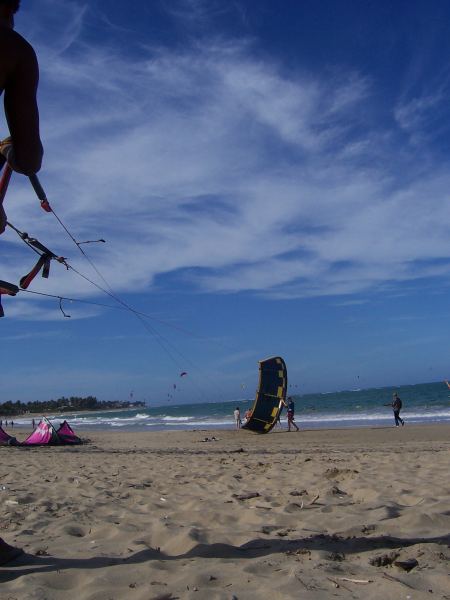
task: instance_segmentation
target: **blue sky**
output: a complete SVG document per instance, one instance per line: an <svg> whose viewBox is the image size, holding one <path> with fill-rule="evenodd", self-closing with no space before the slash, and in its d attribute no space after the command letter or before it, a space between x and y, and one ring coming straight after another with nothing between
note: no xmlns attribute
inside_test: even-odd
<svg viewBox="0 0 450 600"><path fill-rule="evenodd" d="M447 2L295 1L136 0L131 4L106 1L27 0L17 17L15 28L34 44L42 68L39 95L45 158L40 178L54 207L79 240L105 238L108 244L84 247L115 292L128 304L150 316L145 325L125 311L84 304L63 304L71 319L63 318L57 302L23 293L4 301L6 316L2 321L2 399L27 400L93 394L102 399L145 399L152 403L179 402L234 399L254 394L258 359L280 354L287 360L290 383L303 393L438 380L450 375L448 338L450 253L449 153L450 7ZM67 258L74 267L104 286L51 216L41 211L26 181L16 175L4 205L12 222ZM49 280L36 279L31 290L114 304L87 282L54 263ZM33 265L34 255L9 231L1 237L1 279L15 282Z"/></svg>

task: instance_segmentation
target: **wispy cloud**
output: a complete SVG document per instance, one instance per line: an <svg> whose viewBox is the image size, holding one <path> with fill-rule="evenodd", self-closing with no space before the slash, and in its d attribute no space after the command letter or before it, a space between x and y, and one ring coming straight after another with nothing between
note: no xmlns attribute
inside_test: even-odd
<svg viewBox="0 0 450 600"><path fill-rule="evenodd" d="M182 26L190 25L196 28L210 24L212 20L223 15L232 10L239 10L232 2L223 3L219 0L173 0L169 2L164 1L163 5L166 12L179 21Z"/></svg>
<svg viewBox="0 0 450 600"><path fill-rule="evenodd" d="M166 275L175 273L180 286L188 284L204 291L225 293L248 290L275 298L355 294L390 284L448 273L450 208L447 200L450 178L438 165L419 180L416 176L418 162L399 153L401 131L418 132L425 111L433 107L433 96L391 108L400 127L388 130L363 118L377 93L373 82L353 71L331 78L328 73L285 73L282 65L258 59L249 41L215 40L192 44L180 51L165 47L140 49L140 59L120 47L111 48L87 41L83 28L94 16L82 4L50 1L55 19L69 20L71 25L51 36L33 28L33 39L41 58L42 82L40 95L46 156L42 178L56 209L80 239L102 236L108 239L107 247L88 248L98 265L117 290L147 291L156 286L163 289ZM58 252L73 258L73 249L48 216L40 215L31 198L25 202L23 185L8 197L7 208L13 221L34 233L58 247ZM85 297L98 292L86 283L55 267L53 278L43 286L39 280L35 289ZM179 19L204 15L205 3L192 2L176 5ZM8 277L23 270L23 256L8 263ZM17 315L32 316L23 304L18 304ZM77 258L74 265L95 275ZM37 307L36 318L48 318Z"/></svg>

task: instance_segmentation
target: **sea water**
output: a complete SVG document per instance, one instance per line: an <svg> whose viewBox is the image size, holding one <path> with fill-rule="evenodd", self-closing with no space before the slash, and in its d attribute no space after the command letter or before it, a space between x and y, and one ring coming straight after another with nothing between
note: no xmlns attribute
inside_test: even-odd
<svg viewBox="0 0 450 600"><path fill-rule="evenodd" d="M299 395L293 395L295 402L295 419L300 428L325 428L389 426L394 424L393 413L390 407L393 391L397 392L403 402L403 409L401 415L406 424L450 422L450 391L443 382L394 387L362 389L336 392ZM165 405L122 411L106 411L94 413L69 413L65 416L75 430L84 428L110 430L115 429L137 431L202 429L209 430L234 427L233 412L238 405L242 414L253 405L253 398L238 398L226 402L214 403L173 404L167 401ZM15 419L17 425L29 425L32 417ZM54 421L57 425L62 419L54 415ZM283 411L281 421L285 420L287 414Z"/></svg>

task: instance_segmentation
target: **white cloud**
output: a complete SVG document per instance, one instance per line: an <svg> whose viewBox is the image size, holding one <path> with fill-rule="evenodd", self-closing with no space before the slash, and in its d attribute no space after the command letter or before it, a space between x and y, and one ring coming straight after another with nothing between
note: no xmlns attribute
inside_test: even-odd
<svg viewBox="0 0 450 600"><path fill-rule="evenodd" d="M86 248L115 290L149 291L154 285L164 286L163 274L178 273L181 286L188 282L210 292L254 291L275 297L353 294L391 283L448 273L450 208L447 201L449 177L436 168L420 180L415 179L417 164L400 162L396 132L362 127L362 116L376 93L367 79L351 73L332 78L320 73L286 75L280 65L257 59L250 43L213 42L193 45L180 51L148 47L139 54L87 42L83 37L83 24L93 16L73 3L51 3L56 18L73 23L59 33L54 28L51 45L43 31L30 30L42 62L41 107L46 156L42 179L56 210L79 239L105 237L107 246ZM49 215L43 215L22 183L7 199L6 207L14 223L33 230L33 234L70 258L77 269L95 277ZM87 297L97 291L55 265L49 282L36 282L36 290ZM396 109L396 117L402 128L409 128L421 106L417 104ZM7 276L23 271L24 257L8 262ZM189 8L201 10L202 3L193 2Z"/></svg>
<svg viewBox="0 0 450 600"><path fill-rule="evenodd" d="M415 97L400 102L395 109L394 114L395 118L399 125L410 137L412 142L419 143L427 138L427 131L431 128L436 120L437 115L441 115L442 104L447 102L447 95L442 91L433 94Z"/></svg>

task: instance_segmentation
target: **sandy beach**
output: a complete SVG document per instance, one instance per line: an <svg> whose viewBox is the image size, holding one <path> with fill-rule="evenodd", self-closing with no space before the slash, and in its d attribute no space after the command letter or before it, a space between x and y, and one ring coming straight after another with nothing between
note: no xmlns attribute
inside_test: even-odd
<svg viewBox="0 0 450 600"><path fill-rule="evenodd" d="M26 448L0 447L1 466L0 491L1 516L0 536L25 550L23 557L0 569L0 599L49 600L71 597L89 600L249 599L320 598L391 599L450 598L450 425L392 428L307 431L296 433L276 431L266 436L232 430L141 433L97 432L81 433L92 441L80 447ZM20 440L27 433L14 430Z"/></svg>

